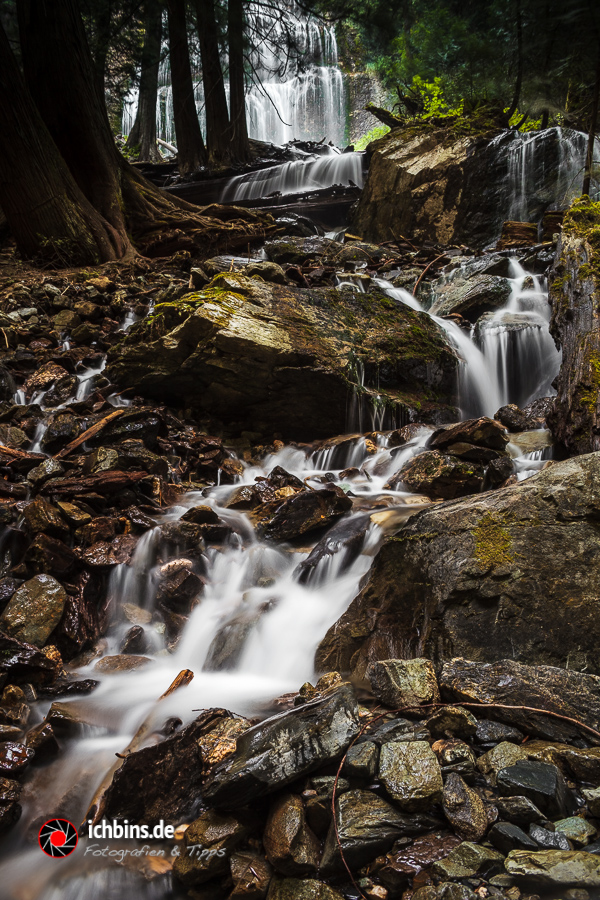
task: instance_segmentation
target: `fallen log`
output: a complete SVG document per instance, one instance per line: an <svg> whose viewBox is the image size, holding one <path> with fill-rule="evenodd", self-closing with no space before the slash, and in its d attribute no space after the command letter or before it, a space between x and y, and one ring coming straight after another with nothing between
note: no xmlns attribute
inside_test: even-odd
<svg viewBox="0 0 600 900"><path fill-rule="evenodd" d="M132 471L112 470L85 477L78 477L51 479L44 485L40 493L61 496L71 496L90 492L109 493L115 493L135 484L144 478L148 477L148 473L141 471Z"/></svg>
<svg viewBox="0 0 600 900"><path fill-rule="evenodd" d="M84 432L80 436L69 443L54 456L54 460L63 458L86 441L97 434L111 421L123 414L123 410L121 409L111 413L93 425Z"/></svg>

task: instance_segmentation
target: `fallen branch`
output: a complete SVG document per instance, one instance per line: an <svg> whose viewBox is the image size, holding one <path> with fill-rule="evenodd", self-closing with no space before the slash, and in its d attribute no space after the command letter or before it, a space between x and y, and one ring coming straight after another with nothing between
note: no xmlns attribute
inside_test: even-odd
<svg viewBox="0 0 600 900"><path fill-rule="evenodd" d="M100 785L95 792L81 827L90 821L95 824L102 819L105 806L105 796L117 770L122 766L124 760L132 753L138 750L150 731L154 718L154 708L140 726L128 745L122 753L117 753L118 761L114 763L104 777ZM159 697L157 703L174 693L178 689L187 685L193 680L194 674L190 669L184 669L177 676L166 691Z"/></svg>
<svg viewBox="0 0 600 900"><path fill-rule="evenodd" d="M447 255L444 253L432 260L425 268L421 273L416 282L413 290L413 294L415 297L419 286L425 275L430 268L437 262L445 257Z"/></svg>
<svg viewBox="0 0 600 900"><path fill-rule="evenodd" d="M63 458L86 441L96 435L111 421L123 414L123 410L119 409L111 413L89 428L82 434L68 444L55 455L53 459L59 459Z"/></svg>

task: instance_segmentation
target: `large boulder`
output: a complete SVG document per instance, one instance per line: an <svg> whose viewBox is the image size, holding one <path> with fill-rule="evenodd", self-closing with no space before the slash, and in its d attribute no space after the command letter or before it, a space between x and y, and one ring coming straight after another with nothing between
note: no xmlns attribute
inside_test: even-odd
<svg viewBox="0 0 600 900"><path fill-rule="evenodd" d="M367 582L344 615L328 632L317 651L317 668L324 670L353 671L362 677L370 663L380 659L426 657L438 663L456 656L489 661L510 658L523 662L600 672L597 650L600 634L597 598L600 594L600 572L594 564L600 550L600 535L597 525L600 502L600 453L556 463L530 479L501 490L430 506L412 517L399 534L387 540L377 556Z"/></svg>
<svg viewBox="0 0 600 900"><path fill-rule="evenodd" d="M39 574L22 585L13 595L0 620L0 628L6 635L38 647L42 647L61 619L67 598L66 592L60 583L50 575Z"/></svg>
<svg viewBox="0 0 600 900"><path fill-rule="evenodd" d="M450 280L444 277L436 287L436 299L431 309L432 313L439 316L460 315L474 324L481 315L497 310L505 306L511 294L511 284L508 278L486 274L475 274L468 278L455 277Z"/></svg>
<svg viewBox="0 0 600 900"><path fill-rule="evenodd" d="M600 203L593 203L586 197L575 202L565 217L555 263L550 275L550 297L552 305L551 333L562 350L562 359L554 408L546 419L557 441L573 453L585 453L600 449L600 311L597 300L600 283Z"/></svg>
<svg viewBox="0 0 600 900"><path fill-rule="evenodd" d="M153 315L135 325L110 352L106 375L122 388L134 388L138 393L181 405L183 396L186 403L229 423L237 423L263 433L281 432L284 437L307 440L339 434L346 430L346 405L353 391L368 397L370 385L391 406L422 401L424 393L436 403L455 404L455 373L458 360L440 328L427 314L416 312L375 290L368 295L349 290L325 289L308 290L270 284L230 272L216 277L205 290L156 307ZM357 361L353 347L359 347Z"/></svg>

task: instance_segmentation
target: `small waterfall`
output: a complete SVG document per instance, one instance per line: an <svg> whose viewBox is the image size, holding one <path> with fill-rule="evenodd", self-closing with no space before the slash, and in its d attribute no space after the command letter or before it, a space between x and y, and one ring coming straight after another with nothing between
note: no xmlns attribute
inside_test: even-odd
<svg viewBox="0 0 600 900"><path fill-rule="evenodd" d="M364 154L359 152L340 153L332 149L329 156L290 162L231 179L227 184L221 197L221 202L231 202L261 198L276 193L284 195L330 187L337 184L347 185L351 183L362 188L364 182L363 167Z"/></svg>
<svg viewBox="0 0 600 900"><path fill-rule="evenodd" d="M249 50L253 75L247 91L246 102L249 136L255 139L280 145L295 139L319 141L325 139L341 146L345 143L346 103L343 75L338 65L338 52L334 26L325 24L305 14L295 0L286 0L281 8L249 3L246 12L249 28L252 33L252 46ZM169 61L167 55L160 67L157 112L157 136L168 143L176 143ZM196 106L203 131L205 127L204 95L199 49L196 39L191 39L190 48ZM138 91L136 87L125 97L122 119L122 133L128 135L133 125L137 109ZM225 73L228 65L226 58L221 61ZM297 71L297 62L301 62L301 71ZM227 95L230 86L225 84Z"/></svg>

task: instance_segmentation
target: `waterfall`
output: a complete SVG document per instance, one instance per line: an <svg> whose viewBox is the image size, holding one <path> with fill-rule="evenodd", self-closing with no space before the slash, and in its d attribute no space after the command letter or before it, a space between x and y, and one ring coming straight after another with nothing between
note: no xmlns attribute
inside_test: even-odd
<svg viewBox="0 0 600 900"><path fill-rule="evenodd" d="M318 141L325 139L340 147L345 141L346 115L346 101L343 75L338 65L338 51L334 27L305 14L293 0L286 0L280 9L256 3L249 3L246 14L252 38L249 60L252 75L247 89L246 102L249 137L262 141L283 144L294 139ZM168 55L160 64L157 110L157 136L168 143L176 143ZM190 49L196 106L203 131L205 127L204 99L199 48L196 40L191 40ZM129 91L124 101L122 119L122 133L128 135L133 125L137 108L138 88ZM297 60L302 62L302 71L297 71ZM226 80L225 88L228 96L230 86ZM222 62L225 73L227 62L226 57Z"/></svg>
<svg viewBox="0 0 600 900"><path fill-rule="evenodd" d="M364 154L359 152L339 153L331 148L331 153L327 156L314 159L294 161L234 178L227 183L221 198L221 202L231 202L261 198L275 192L285 195L303 191L325 188L338 184L346 185L352 182L362 188L364 180L363 171L363 162Z"/></svg>

